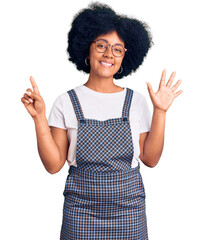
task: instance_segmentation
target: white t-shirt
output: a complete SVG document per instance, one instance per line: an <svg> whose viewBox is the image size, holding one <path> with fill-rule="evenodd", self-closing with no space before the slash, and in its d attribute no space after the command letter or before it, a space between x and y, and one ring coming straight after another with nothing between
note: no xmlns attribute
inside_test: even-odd
<svg viewBox="0 0 204 240"><path fill-rule="evenodd" d="M81 85L74 88L80 103L85 118L98 120L102 121L113 118L117 118L122 117L122 110L125 99L126 93L126 86L122 91L114 93L105 93L97 92L83 85ZM48 118L48 125L68 130L67 131L68 139L69 143L69 147L66 161L67 159L69 166L73 165L77 167L76 158L76 152L77 134L78 124L75 112L70 98L67 92L65 92L57 97L53 105ZM134 154L131 167L137 167L140 153L139 140L139 134L145 132L149 132L151 125L151 116L145 97L140 93L134 90L130 110L129 116L130 122L130 126L132 134L134 150Z"/></svg>

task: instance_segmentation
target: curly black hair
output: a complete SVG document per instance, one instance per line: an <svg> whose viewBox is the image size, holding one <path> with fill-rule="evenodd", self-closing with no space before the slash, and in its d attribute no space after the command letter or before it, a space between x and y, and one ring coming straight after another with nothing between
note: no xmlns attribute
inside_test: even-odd
<svg viewBox="0 0 204 240"><path fill-rule="evenodd" d="M75 64L78 70L82 70L86 73L90 73L90 66L85 65L85 59L89 54L89 48L91 43L99 36L103 34L110 33L116 31L118 35L124 42L125 46L128 50L125 54L122 63L123 70L121 74L116 73L113 77L116 79L120 79L130 74L135 71L142 63L148 51L153 44L152 37L151 33L147 24L137 19L127 17L126 15L120 15L116 14L114 10L110 6L96 2L95 2L88 5L89 8L83 9L76 14L73 19L72 23L71 28L68 34L68 44L67 51L69 55L68 59Z"/></svg>

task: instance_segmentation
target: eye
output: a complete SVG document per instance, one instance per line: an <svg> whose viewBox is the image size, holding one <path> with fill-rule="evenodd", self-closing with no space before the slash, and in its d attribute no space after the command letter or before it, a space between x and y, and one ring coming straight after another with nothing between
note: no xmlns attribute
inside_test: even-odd
<svg viewBox="0 0 204 240"><path fill-rule="evenodd" d="M106 48L106 45L103 43L97 43L97 48L102 48L100 49L105 48Z"/></svg>
<svg viewBox="0 0 204 240"><path fill-rule="evenodd" d="M122 51L121 48L115 48L114 50L119 53L123 52Z"/></svg>
<svg viewBox="0 0 204 240"><path fill-rule="evenodd" d="M122 53L123 52L123 48L120 46L114 46L114 48L113 48L116 53Z"/></svg>

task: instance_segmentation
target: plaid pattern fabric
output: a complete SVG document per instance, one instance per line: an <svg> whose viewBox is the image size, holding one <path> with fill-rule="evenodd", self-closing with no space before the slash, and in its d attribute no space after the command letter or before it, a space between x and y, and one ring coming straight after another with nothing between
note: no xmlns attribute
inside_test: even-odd
<svg viewBox="0 0 204 240"><path fill-rule="evenodd" d="M63 194L65 198L63 210L63 219L60 240L75 239L123 239L148 240L145 201L146 196L142 178L139 170L140 168L139 162L137 168L131 168L131 164L134 151L129 119L129 111L133 93L133 90L127 88L125 99L122 111L122 117L103 121L85 118L78 98L74 90L67 91L70 97L75 111L78 122L78 127L76 157L77 167L70 166Z"/></svg>
<svg viewBox="0 0 204 240"><path fill-rule="evenodd" d="M78 123L77 150L76 148L77 167L82 168L86 171L103 172L113 172L118 171L125 170L130 168L134 152L133 151L134 147L133 146L132 138L129 120L129 110L133 94L133 90L127 88L127 90L122 112L122 117L120 118L110 119L103 121L92 119L85 119L80 103L76 94L74 90L71 90L68 92L71 98L77 118L79 125Z"/></svg>

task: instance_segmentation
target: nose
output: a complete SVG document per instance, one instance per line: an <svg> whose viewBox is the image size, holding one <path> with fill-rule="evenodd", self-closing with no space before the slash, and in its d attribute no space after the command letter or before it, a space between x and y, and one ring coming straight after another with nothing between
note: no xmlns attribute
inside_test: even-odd
<svg viewBox="0 0 204 240"><path fill-rule="evenodd" d="M112 51L111 47L110 45L105 53L104 51L104 57L114 58L112 57L114 57Z"/></svg>

